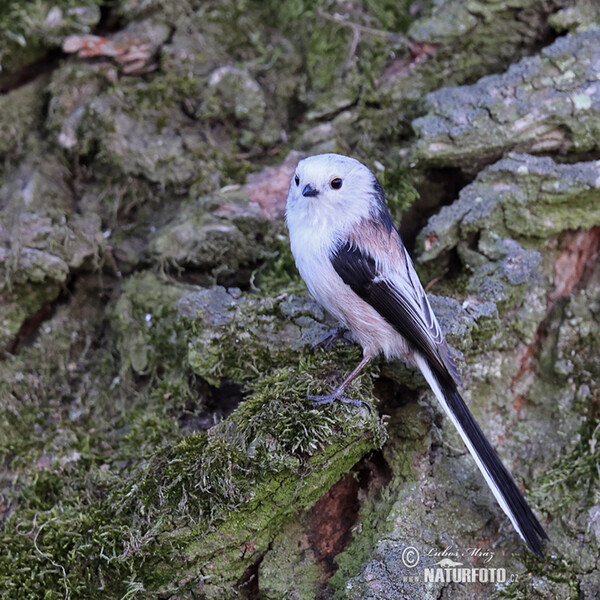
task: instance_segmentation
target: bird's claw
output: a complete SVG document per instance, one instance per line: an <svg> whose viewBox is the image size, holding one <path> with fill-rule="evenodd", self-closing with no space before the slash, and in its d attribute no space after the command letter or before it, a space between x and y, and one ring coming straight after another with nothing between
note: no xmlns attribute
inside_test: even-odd
<svg viewBox="0 0 600 600"><path fill-rule="evenodd" d="M313 349L321 347L325 350L328 350L334 342L335 343L339 339L343 339L347 344L352 345L354 341L347 337L346 334L349 330L345 327L337 327L337 328L330 330L326 336L325 336L318 342L313 345Z"/></svg>

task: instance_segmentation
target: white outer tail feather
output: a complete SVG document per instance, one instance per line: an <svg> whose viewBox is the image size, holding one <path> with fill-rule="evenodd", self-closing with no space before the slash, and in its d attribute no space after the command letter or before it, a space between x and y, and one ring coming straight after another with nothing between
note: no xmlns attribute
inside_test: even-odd
<svg viewBox="0 0 600 600"><path fill-rule="evenodd" d="M422 355L415 353L413 356L415 362L443 408L445 412L456 428L460 435L464 443L472 456L499 504L512 523L515 529L523 540L528 543L515 516L507 504L506 499L487 469L474 447L472 442L457 419L455 414L450 410L444 394L436 378L427 361Z"/></svg>

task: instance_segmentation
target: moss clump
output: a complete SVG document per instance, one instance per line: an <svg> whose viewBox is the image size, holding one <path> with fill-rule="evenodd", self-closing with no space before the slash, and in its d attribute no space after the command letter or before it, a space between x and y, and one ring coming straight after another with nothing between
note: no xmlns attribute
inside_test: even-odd
<svg viewBox="0 0 600 600"><path fill-rule="evenodd" d="M204 434L185 438L178 444L157 455L150 464L140 489L144 514L168 519L177 532L169 536L180 545L187 564L175 566L197 581L201 572L205 581L200 588L209 598L222 597L224 590L232 591L236 580L260 553L264 553L282 525L293 515L309 507L346 472L368 449L381 446L386 436L382 423L371 413L337 405L316 409L304 398L306 387L314 392L322 375L322 365L302 361L298 366L278 369L256 381L253 392L228 419ZM240 556L241 547L248 547L248 552ZM175 567L171 558L168 568Z"/></svg>
<svg viewBox="0 0 600 600"><path fill-rule="evenodd" d="M259 523L261 510L274 510L271 504L261 507L264 497L275 492L284 496L292 490L281 492L279 475L273 480L275 474L288 471L304 478L325 464L343 448L358 443L363 436L380 446L386 435L378 419L370 414L336 404L329 408L313 408L305 397L307 392L316 392L322 385L323 365L312 360L300 362L297 366L280 368L256 381L252 392L229 418L211 429L208 433L188 437L157 455L150 466L140 490L146 510L162 510L166 507L179 507L181 522L197 522L208 531L223 523L230 529L230 512L244 507L249 517ZM322 482L324 492L340 476L339 472L330 483ZM297 491L299 500L307 492ZM312 502L320 496L311 494ZM301 508L295 503L294 510Z"/></svg>
<svg viewBox="0 0 600 600"><path fill-rule="evenodd" d="M43 81L38 80L18 88L0 97L0 158L4 161L10 160L11 162L23 156L29 150L33 151L40 143L38 135L43 116L43 103L41 89ZM7 165L3 165L4 170Z"/></svg>
<svg viewBox="0 0 600 600"><path fill-rule="evenodd" d="M412 204L418 200L419 194L413 184L413 176L407 169L391 166L386 168L377 175L386 194L386 201L393 219L395 223L400 223L402 213L408 209Z"/></svg>
<svg viewBox="0 0 600 600"><path fill-rule="evenodd" d="M207 432L190 434L180 417L203 401L202 384L186 365L188 345L203 327L214 327L206 321L180 317L176 300L190 288L170 283L147 271L130 277L111 313L112 332L108 336L96 288L83 288L51 319L36 344L3 365L0 461L12 482L2 490L10 513L4 521L0 535L4 551L0 557L0 595L10 597L22 591L27 595L51 598L80 595L91 598L120 597L144 591L145 597L160 597L165 590L202 589L207 596L219 598L235 590L239 579L279 530L299 511L310 506L371 448L381 446L387 433L375 414L339 405L314 409L304 394L328 391L330 378L341 379L340 370L359 359L356 348L302 360L298 350L281 353L245 375L248 397L230 417ZM291 298L261 303L257 298L242 300L239 292L220 290L234 306L237 299L257 322L308 323L306 300ZM252 339L241 347L231 343L233 363L252 360ZM353 394L374 401L367 373L353 385ZM254 352L263 348L264 338L254 339ZM116 348L107 340L117 338Z"/></svg>
<svg viewBox="0 0 600 600"><path fill-rule="evenodd" d="M248 382L269 371L273 365L289 364L299 360L310 345L316 343L327 334L329 328L323 310L314 302L305 297L285 293L275 298L264 298L257 296L240 296L238 291L217 287L189 294L179 302L179 313L191 322L194 332L188 346L188 361L194 371L215 386L223 377L238 382ZM349 366L348 354L357 362L359 354L353 350L345 352L341 350L337 351L338 370ZM345 354L347 358L340 360Z"/></svg>
<svg viewBox="0 0 600 600"><path fill-rule="evenodd" d="M3 550L0 556L0 597L40 597L56 599L79 595L90 597L117 594L131 571L118 561L125 542L130 536L130 524L114 513L111 489L125 489L125 477L119 477L114 461L126 458L114 452L123 422L118 422L125 394L115 384L116 366L112 352L101 341L101 302L94 278L81 278L69 304L60 306L53 317L45 323L33 345L22 349L18 356L10 356L1 363L0 394L0 467L5 475L2 493L3 505L10 508L4 513L0 533ZM105 579L107 571L116 576Z"/></svg>
<svg viewBox="0 0 600 600"><path fill-rule="evenodd" d="M277 296L283 291L294 293L299 292L304 289L304 285L301 281L290 246L288 237L285 233L281 233L275 237L272 247L272 253L265 260L263 264L255 273L253 280L254 284L262 294L272 296Z"/></svg>
<svg viewBox="0 0 600 600"><path fill-rule="evenodd" d="M563 512L571 506L576 505L582 510L589 509L600 501L600 490L598 486L599 473L597 468L600 460L600 423L596 418L585 423L580 432L580 440L571 452L558 458L541 477L532 493L533 500L538 505L553 513Z"/></svg>
<svg viewBox="0 0 600 600"><path fill-rule="evenodd" d="M0 595L6 598L23 596L28 597L42 597L52 600L60 600L66 597L81 595L100 598L104 595L123 594L127 587L116 582L126 580L130 574L128 569L122 565L118 566L119 557L123 550L121 542L128 537L129 531L125 524L106 522L101 503L94 507L83 505L74 507L62 488L58 488L62 506L44 511L36 510L22 510L19 515L8 520L0 537L3 547L3 557L0 561ZM52 482L59 485L60 477L55 475ZM95 585L89 586L89 579L94 579Z"/></svg>

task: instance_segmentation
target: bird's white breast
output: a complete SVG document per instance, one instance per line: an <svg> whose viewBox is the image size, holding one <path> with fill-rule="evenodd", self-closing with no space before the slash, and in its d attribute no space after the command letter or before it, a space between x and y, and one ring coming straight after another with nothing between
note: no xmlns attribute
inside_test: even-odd
<svg viewBox="0 0 600 600"><path fill-rule="evenodd" d="M290 243L297 267L311 294L327 311L349 329L358 343L363 347L365 355L374 356L381 351L389 358L407 355L407 348L404 340L386 320L370 305L359 297L341 278L335 270L331 261L332 252L343 237L343 232L334 230L331 224L301 215L294 211L287 216L290 235Z"/></svg>
<svg viewBox="0 0 600 600"><path fill-rule="evenodd" d="M296 211L287 215L291 249L298 269L310 292L326 309L339 318L338 311L330 304L326 290L336 283L336 279L343 283L333 268L330 258L331 252L338 237L333 234L329 225L306 214L301 216Z"/></svg>

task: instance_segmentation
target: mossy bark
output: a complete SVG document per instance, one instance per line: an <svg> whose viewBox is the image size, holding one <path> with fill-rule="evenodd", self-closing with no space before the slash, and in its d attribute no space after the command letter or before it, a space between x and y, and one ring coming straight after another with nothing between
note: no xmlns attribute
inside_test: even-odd
<svg viewBox="0 0 600 600"><path fill-rule="evenodd" d="M25 3L0 15L0 65L0 230L0 594L4 598L458 598L597 598L599 590L598 382L600 378L600 176L597 153L599 11L593 2L561 0L402 2L283 1L276 6L252 0L200 3L126 0L108 5L69 1ZM293 265L283 218L288 183L301 156L322 151L347 151L370 166L384 185L394 217L416 233L416 264L462 372L465 398L552 538L541 561L527 553L420 376L400 363L374 362L348 390L372 409L340 405L313 407L305 395L329 392L360 360L361 350L343 338L326 351L313 346L336 325L308 295ZM424 582L422 570L435 565L444 551L469 567L503 567L510 577L502 585ZM420 552L419 569L406 567L406 548Z"/></svg>

